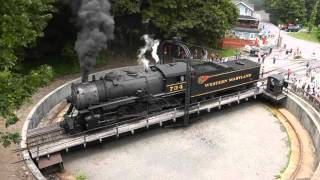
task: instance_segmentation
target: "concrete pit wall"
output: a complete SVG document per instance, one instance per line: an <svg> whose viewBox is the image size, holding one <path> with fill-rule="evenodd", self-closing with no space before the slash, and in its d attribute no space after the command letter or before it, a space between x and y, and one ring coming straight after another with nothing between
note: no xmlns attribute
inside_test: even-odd
<svg viewBox="0 0 320 180"><path fill-rule="evenodd" d="M41 119L54 107L60 102L70 95L71 84L80 82L80 78L75 80L61 86L46 96L41 100L37 104L32 110L29 114L25 122L21 133L22 139L20 144L21 148L26 148L26 138L28 129L32 129L37 127ZM317 154L317 159L320 160L320 128L319 124L320 120L320 114L313 112L311 106L309 109L301 100L290 95L284 104L285 107L297 117L308 131L313 139L314 144L316 148ZM29 154L28 150L23 150L22 154L27 166L33 175L37 179L45 179L45 178L35 164L31 158ZM316 166L318 167L314 175L313 179L320 179L320 166ZM97 79L109 71L104 71L95 74Z"/></svg>
<svg viewBox="0 0 320 180"><path fill-rule="evenodd" d="M293 115L295 115L304 127L309 133L313 141L316 153L316 158L317 162L316 169L312 178L312 180L319 180L320 178L320 168L319 164L320 156L320 114L311 105L307 103L296 95L290 93L287 99L283 104Z"/></svg>

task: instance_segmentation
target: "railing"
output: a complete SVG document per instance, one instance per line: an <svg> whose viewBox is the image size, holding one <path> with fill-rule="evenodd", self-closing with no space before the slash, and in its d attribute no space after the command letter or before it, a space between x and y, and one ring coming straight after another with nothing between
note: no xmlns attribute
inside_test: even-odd
<svg viewBox="0 0 320 180"><path fill-rule="evenodd" d="M71 135L73 137L85 134L89 132L94 131L101 129L105 129L117 127L115 128L119 129L119 125L120 126L136 122L142 119L147 119L147 121L149 117L167 113L174 112L174 114L178 111L182 111L184 108L184 106L180 106L178 107L172 108L164 110L160 112L150 114L148 113L144 115L130 119L118 122L111 124L106 125L93 129L79 133ZM190 110L196 109L201 105L208 102L219 102L220 105L223 100L224 100L234 96L238 96L238 100L239 102L240 95L246 92L254 90L255 97L258 93L259 93L260 89L259 87L254 87L249 89L248 89L221 96L193 103L190 103Z"/></svg>
<svg viewBox="0 0 320 180"><path fill-rule="evenodd" d="M311 105L319 112L320 112L320 97L318 98L312 94L311 95L308 91L307 93L304 89L299 88L292 84L289 87L289 91L297 95L306 101Z"/></svg>
<svg viewBox="0 0 320 180"><path fill-rule="evenodd" d="M88 142L91 142L93 138L102 142L104 138L116 135L117 137L121 134L125 132L130 132L134 135L135 130L139 129L143 126L148 128L150 124L153 125L159 123L161 127L163 123L170 120L176 123L176 119L183 116L183 106L175 108L166 110L159 113L147 114L141 117L130 119L126 121L119 122L111 125L107 125L102 127L114 132L116 134L103 134L104 131L96 132L98 133L96 137L92 137L92 133L86 134L82 133L70 136L69 135L70 140L55 143L53 147L41 145L41 151L39 146L29 149L32 157L37 159L41 156L47 155L59 151L63 149L53 149L59 146L65 146L63 147L68 153L68 149L73 146L83 144L83 147L86 148ZM212 108L217 107L221 110L221 106L225 104L223 101L233 97L237 97L231 102L236 102L240 103L240 100L244 98L240 97L248 92L254 93L251 96L255 97L261 93L260 88L256 87L249 89L222 96L217 97L207 100L190 104L190 112L199 114L201 110L205 110L206 108L209 113ZM155 117L161 114L166 114L167 117L165 119L161 119L157 121L153 121ZM144 123L138 126L134 127L129 127L132 125L135 125L130 123ZM203 105L209 105L210 103L211 107L199 108ZM100 127L95 130L101 129ZM78 144L80 140L80 144Z"/></svg>

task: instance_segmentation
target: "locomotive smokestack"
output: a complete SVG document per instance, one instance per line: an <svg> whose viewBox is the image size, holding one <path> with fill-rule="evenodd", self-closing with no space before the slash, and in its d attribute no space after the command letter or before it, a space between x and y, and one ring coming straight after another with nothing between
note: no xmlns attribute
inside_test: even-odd
<svg viewBox="0 0 320 180"><path fill-rule="evenodd" d="M77 15L77 20L82 30L78 34L76 43L75 44L75 49L78 55L80 65L82 74L82 82L87 82L89 74L96 62L96 59L100 51L107 48L107 41L114 38L113 32L114 30L114 20L110 13L111 5L108 0L80 0L78 4L79 5Z"/></svg>

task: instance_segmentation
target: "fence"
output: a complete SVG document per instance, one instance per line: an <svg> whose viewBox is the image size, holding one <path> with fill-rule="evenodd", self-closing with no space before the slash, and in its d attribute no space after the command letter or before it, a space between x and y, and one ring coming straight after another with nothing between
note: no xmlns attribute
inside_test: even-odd
<svg viewBox="0 0 320 180"><path fill-rule="evenodd" d="M226 37L226 39L225 37L221 46L223 47L221 48L242 48L246 46L247 45L255 46L253 45L255 45L255 41L249 40L240 39L236 38Z"/></svg>

